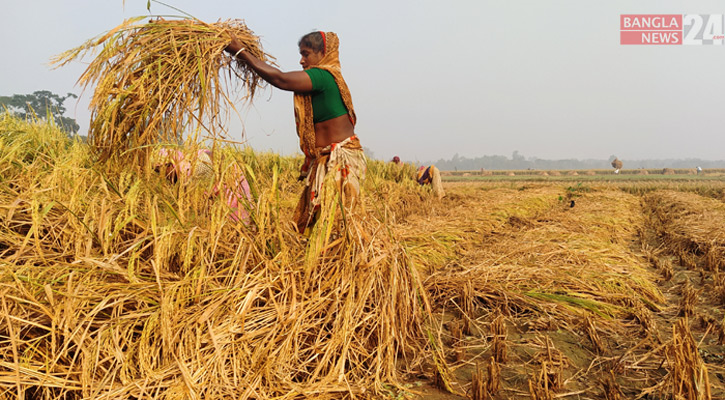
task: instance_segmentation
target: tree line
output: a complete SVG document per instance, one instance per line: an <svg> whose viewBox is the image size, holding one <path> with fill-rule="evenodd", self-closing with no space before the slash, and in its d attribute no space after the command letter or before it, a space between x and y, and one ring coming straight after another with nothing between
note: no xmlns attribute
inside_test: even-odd
<svg viewBox="0 0 725 400"><path fill-rule="evenodd" d="M425 164L433 164L442 170L478 170L482 169L489 170L562 170L593 169L612 169L611 162L617 157L613 155L606 159L571 159L549 160L523 156L515 150L510 158L499 155L490 155L472 158L462 157L457 154L450 159L441 159ZM646 169L665 168L695 168L699 166L703 168L725 168L725 160L703 160L695 158L685 159L638 159L634 160L622 159L624 169L637 169L642 168Z"/></svg>

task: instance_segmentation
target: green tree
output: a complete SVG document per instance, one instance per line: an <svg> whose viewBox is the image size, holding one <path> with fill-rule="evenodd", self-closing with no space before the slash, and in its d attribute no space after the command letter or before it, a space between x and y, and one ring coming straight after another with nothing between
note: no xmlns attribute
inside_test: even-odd
<svg viewBox="0 0 725 400"><path fill-rule="evenodd" d="M0 96L0 112L6 110L23 119L36 115L42 119L46 119L46 115L51 115L57 125L68 132L75 133L79 130L79 126L74 119L62 116L67 111L63 104L66 99L71 98L77 98L77 95L68 92L66 96L61 96L46 90L41 90L30 94L22 95L16 94L12 96Z"/></svg>

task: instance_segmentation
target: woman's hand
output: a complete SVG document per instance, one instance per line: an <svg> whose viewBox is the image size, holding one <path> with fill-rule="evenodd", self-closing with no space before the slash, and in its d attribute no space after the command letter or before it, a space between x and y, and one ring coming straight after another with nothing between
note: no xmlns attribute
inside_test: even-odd
<svg viewBox="0 0 725 400"><path fill-rule="evenodd" d="M247 51L244 45L237 38L232 37L225 50L234 56L237 61L243 62L245 66L250 68L256 72L265 81L278 88L284 90L304 93L312 90L312 83L308 75L302 71L284 72L275 67L268 64Z"/></svg>
<svg viewBox="0 0 725 400"><path fill-rule="evenodd" d="M243 44L234 37L233 36L230 42L225 49L225 51L226 51L235 56L236 56L241 52L245 51Z"/></svg>

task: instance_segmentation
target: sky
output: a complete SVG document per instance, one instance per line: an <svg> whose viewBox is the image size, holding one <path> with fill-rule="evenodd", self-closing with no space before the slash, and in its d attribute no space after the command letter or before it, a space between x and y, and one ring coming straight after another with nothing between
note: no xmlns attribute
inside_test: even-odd
<svg viewBox="0 0 725 400"><path fill-rule="evenodd" d="M262 45L284 71L300 70L297 39L312 30L334 31L339 35L342 70L351 92L358 120L355 130L362 143L378 159L390 159L396 154L404 161L422 162L459 157L473 158L488 155L510 156L516 151L527 158L554 159L641 159L698 158L705 160L725 160L725 45L620 45L620 15L625 14L725 14L725 3L713 0L678 1L666 0L529 0L455 0L277 1L167 0L170 4L206 22L241 18L262 40ZM1 0L0 25L3 59L0 63L0 97L42 90L82 95L76 83L89 59L54 69L48 64L51 58L117 26L126 18L149 14L146 0ZM251 104L239 104L243 116L229 121L229 137L261 150L289 154L299 153L292 109L292 93L268 87ZM67 115L81 124L80 134L87 134L90 116L88 108L91 91L66 103ZM152 1L151 15L179 15L176 11Z"/></svg>

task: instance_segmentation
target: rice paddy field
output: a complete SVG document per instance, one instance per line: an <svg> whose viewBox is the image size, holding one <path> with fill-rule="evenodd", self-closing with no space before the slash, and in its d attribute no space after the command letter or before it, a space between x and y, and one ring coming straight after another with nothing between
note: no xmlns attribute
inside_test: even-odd
<svg viewBox="0 0 725 400"><path fill-rule="evenodd" d="M440 200L413 181L414 166L370 161L364 186L364 210L340 237L330 234L324 219L307 237L296 233L291 218L302 185L296 180L299 159L226 146L215 147L213 179L168 181L149 166L94 162L89 144L72 140L52 125L0 116L0 399L301 399L305 398L542 399L725 399L725 182L716 171L694 174L619 176L593 179L587 174L552 176L443 177L447 196ZM253 193L246 221L230 218L229 205L209 195L209 189L226 176L231 164L244 170Z"/></svg>
<svg viewBox="0 0 725 400"><path fill-rule="evenodd" d="M97 52L78 82L94 91L88 144L71 138L51 124L0 116L0 399L560 399L725 399L725 260L725 182L722 170L623 170L615 176L611 171L444 171L445 198L439 199L414 181L415 166L369 160L359 208L342 208L332 179L320 193L321 210L314 228L300 235L292 216L303 185L297 180L302 157L286 157L235 146L225 139L226 122L240 99L250 101L263 82L248 65L224 53L233 36L258 58L274 63L242 20L207 23L194 19L135 18L55 58L57 66ZM168 180L169 164L159 163L160 150L187 163ZM200 169L200 154L209 158Z"/></svg>

